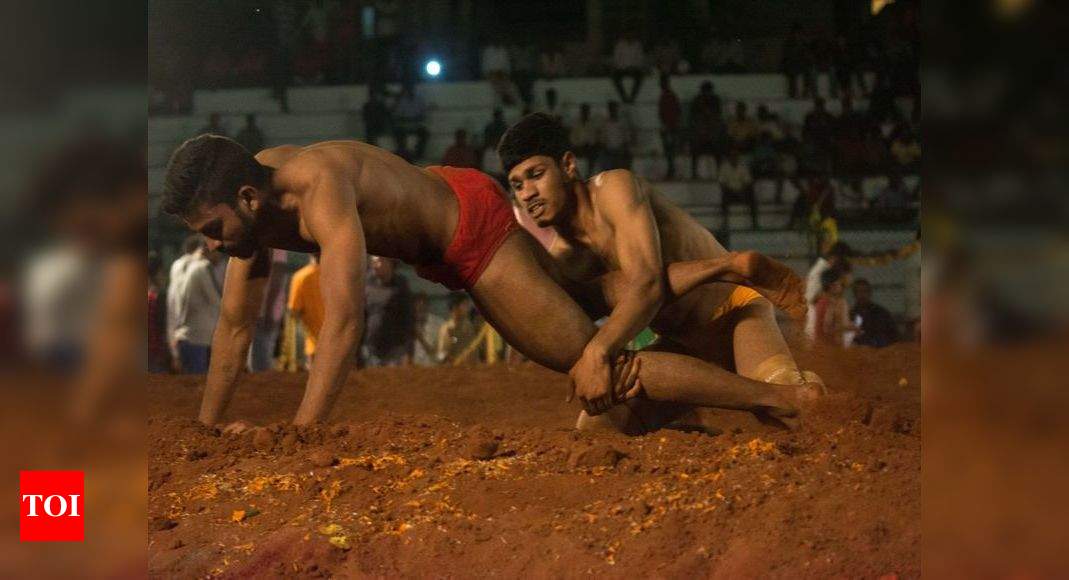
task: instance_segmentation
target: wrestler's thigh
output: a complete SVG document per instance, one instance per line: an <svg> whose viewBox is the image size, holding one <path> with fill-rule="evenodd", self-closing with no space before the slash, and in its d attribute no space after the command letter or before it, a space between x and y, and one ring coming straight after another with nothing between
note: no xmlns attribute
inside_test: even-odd
<svg viewBox="0 0 1069 580"><path fill-rule="evenodd" d="M764 379L756 376L755 372L762 363L777 355L792 356L775 316L774 308L770 302L762 298L736 310L734 314L734 329L732 334L736 369L739 375L751 378Z"/></svg>
<svg viewBox="0 0 1069 580"><path fill-rule="evenodd" d="M529 358L542 365L561 372L567 372L580 357L585 347L596 331L594 324L575 301L555 282L547 270L552 258L526 231L516 230L502 243L470 293L481 313L506 341Z"/></svg>

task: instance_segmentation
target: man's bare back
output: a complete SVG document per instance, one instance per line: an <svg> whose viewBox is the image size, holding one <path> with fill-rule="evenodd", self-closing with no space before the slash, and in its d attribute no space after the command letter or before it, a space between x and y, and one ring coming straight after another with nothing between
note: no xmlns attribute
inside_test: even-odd
<svg viewBox="0 0 1069 580"><path fill-rule="evenodd" d="M421 264L440 259L456 228L457 200L447 184L432 172L415 166L384 150L357 141L328 141L305 147L286 145L264 150L255 156L259 162L275 169L273 185L280 193L276 217L262 229L261 241L268 247L303 252L315 251L316 247L305 223L304 213L317 211L308 201L310 190L322 179L331 178L344 180L350 184L354 193L368 253L398 259L410 264Z"/></svg>

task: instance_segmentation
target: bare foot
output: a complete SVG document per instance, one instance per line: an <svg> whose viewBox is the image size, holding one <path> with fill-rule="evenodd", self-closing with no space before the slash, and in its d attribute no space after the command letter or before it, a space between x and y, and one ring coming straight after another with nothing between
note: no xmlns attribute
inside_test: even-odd
<svg viewBox="0 0 1069 580"><path fill-rule="evenodd" d="M763 254L751 251L733 253L731 259L734 271L743 278L742 284L750 287L796 320L804 319L807 309L804 291L804 284L800 277L788 266Z"/></svg>

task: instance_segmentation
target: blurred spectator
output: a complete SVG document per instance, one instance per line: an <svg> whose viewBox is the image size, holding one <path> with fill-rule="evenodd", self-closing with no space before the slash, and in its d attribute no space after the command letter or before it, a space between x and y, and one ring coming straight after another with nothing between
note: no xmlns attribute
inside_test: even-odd
<svg viewBox="0 0 1069 580"><path fill-rule="evenodd" d="M402 84L402 90L396 102L392 112L393 127L398 155L410 162L414 162L423 159L429 134L426 126L427 104L417 93L414 85L410 80ZM408 138L413 135L417 137L417 142L414 151L409 148Z"/></svg>
<svg viewBox="0 0 1069 580"><path fill-rule="evenodd" d="M499 107L494 109L492 120L484 126L482 141L481 166L485 172L499 179L503 179L503 169L500 159L497 155L496 150L497 145L508 128L502 109Z"/></svg>
<svg viewBox="0 0 1069 580"><path fill-rule="evenodd" d="M209 117L208 123L198 131L198 134L213 134L217 135L228 136L228 134L222 123L221 115L217 112L212 112Z"/></svg>
<svg viewBox="0 0 1069 580"><path fill-rule="evenodd" d="M478 152L468 142L466 129L457 129L454 134L454 143L448 148L443 157L442 161L442 165L456 167L479 168L479 160Z"/></svg>
<svg viewBox="0 0 1069 580"><path fill-rule="evenodd" d="M836 191L834 183L830 180L826 174L816 174L807 180L795 200L787 227L792 228L800 223L804 226L810 226L821 221L825 217L833 217L835 213L836 199Z"/></svg>
<svg viewBox="0 0 1069 580"><path fill-rule="evenodd" d="M148 306L147 335L148 342L147 355L147 367L149 373L167 373L170 367L169 356L166 337L166 312L165 299L161 301L161 289L158 278L161 267L161 261L159 255L154 251L149 251L147 265L147 294Z"/></svg>
<svg viewBox="0 0 1069 580"><path fill-rule="evenodd" d="M621 169L630 169L632 162L631 148L633 139L633 129L629 120L621 114L618 103L611 100L608 104L609 117L606 121L603 128L604 142L604 148L601 154L600 170Z"/></svg>
<svg viewBox="0 0 1069 580"><path fill-rule="evenodd" d="M304 353L309 366L313 363L317 344L317 339L323 323L325 311L320 286L320 267L317 254L310 254L308 264L294 273L290 285L288 304L291 317L302 326L304 338Z"/></svg>
<svg viewBox="0 0 1069 580"><path fill-rule="evenodd" d="M413 322L411 296L407 279L396 273L396 263L393 259L376 256L371 256L371 271L366 284L366 303L365 314L366 322L363 345L364 357L368 366L395 366L409 363L412 352L412 332Z"/></svg>
<svg viewBox="0 0 1069 580"><path fill-rule="evenodd" d="M678 41L665 39L656 45L653 50L653 60L658 72L662 76L679 74L678 66L681 59L681 54Z"/></svg>
<svg viewBox="0 0 1069 580"><path fill-rule="evenodd" d="M720 164L718 170L718 180L721 191L721 210L725 229L729 228L729 209L731 205L742 203L749 206L753 229L757 229L757 205L753 185L753 178L748 163L741 158L738 147L732 147L728 156Z"/></svg>
<svg viewBox="0 0 1069 580"><path fill-rule="evenodd" d="M901 170L915 170L921 158L921 148L916 139L914 132L906 125L902 125L896 132L890 146L890 152L896 166Z"/></svg>
<svg viewBox="0 0 1069 580"><path fill-rule="evenodd" d="M748 108L745 102L737 101L735 111L735 116L729 121L727 130L732 142L732 146L740 149L740 151L748 151L752 146L758 132L758 126L755 120L748 115Z"/></svg>
<svg viewBox="0 0 1069 580"><path fill-rule="evenodd" d="M617 42L614 49L612 79L615 87L622 101L629 104L634 102L640 90L645 72L645 56L642 44L633 32L627 32ZM633 78L633 85L629 94L625 89L622 82L625 77Z"/></svg>
<svg viewBox="0 0 1069 580"><path fill-rule="evenodd" d="M561 111L556 89L552 88L548 88L545 92L543 112L544 112L555 117L559 120L563 121L563 117Z"/></svg>
<svg viewBox="0 0 1069 580"><path fill-rule="evenodd" d="M216 251L202 251L195 255L188 265L185 280L178 288L179 296L177 301L179 310L175 330L179 363L182 374L205 374L208 370L211 340L218 318L222 292L222 280L214 267L222 261L222 255Z"/></svg>
<svg viewBox="0 0 1069 580"><path fill-rule="evenodd" d="M667 169L665 179L672 181L675 177L675 154L680 140L682 108L678 97L670 86L670 78L668 74L663 74L660 78L661 94L659 99L658 108L661 130L660 130L665 160Z"/></svg>
<svg viewBox="0 0 1069 580"><path fill-rule="evenodd" d="M361 113L363 119L365 131L365 142L377 146L379 138L387 133L390 128L392 114L382 97L381 89L377 83L369 83L369 96L362 108Z"/></svg>
<svg viewBox="0 0 1069 580"><path fill-rule="evenodd" d="M853 88L853 79L857 78L863 88L864 82L861 72L857 68L858 64L845 36L840 34L836 38L832 50L832 63L834 75L831 85L831 97L843 96L852 97L854 93Z"/></svg>
<svg viewBox="0 0 1069 580"><path fill-rule="evenodd" d="M772 113L764 103L758 106L757 123L759 133L767 135L773 144L778 144L785 139L785 133L783 125L778 116Z"/></svg>
<svg viewBox="0 0 1069 580"><path fill-rule="evenodd" d="M414 321L413 330L414 334L413 343L413 363L420 366L433 366L439 363L437 344L440 330L445 323L444 319L429 311L428 298L425 293L421 292L413 295L413 317Z"/></svg>
<svg viewBox="0 0 1069 580"><path fill-rule="evenodd" d="M540 72L542 77L546 80L554 80L558 78L566 76L567 72L566 61L563 52L554 41L548 45L541 53L540 58Z"/></svg>
<svg viewBox="0 0 1069 580"><path fill-rule="evenodd" d="M537 50L533 44L516 44L511 47L510 56L512 73L511 77L515 85L522 103L528 107L532 106L533 100L533 87L537 76L538 60Z"/></svg>
<svg viewBox="0 0 1069 580"><path fill-rule="evenodd" d="M264 135L256 123L256 114L247 114L245 118L246 123L240 132L236 135L235 140L242 145L251 153L255 155L261 151L264 147L265 143Z"/></svg>
<svg viewBox="0 0 1069 580"><path fill-rule="evenodd" d="M249 351L247 363L250 372L259 372L275 369L275 356L288 305L287 289L289 285L291 274L288 264L288 253L283 250L271 250L271 268L266 285L264 299L257 317L255 329Z"/></svg>
<svg viewBox="0 0 1069 580"><path fill-rule="evenodd" d="M590 103L582 103L580 107L580 115L571 130L571 136L572 149L576 156L587 161L587 175L593 173L600 156L603 143L602 125L592 117Z"/></svg>
<svg viewBox="0 0 1069 580"><path fill-rule="evenodd" d="M909 208L911 200L911 194L904 184L901 176L897 173L890 173L888 180L888 185L882 188L873 201L873 207L894 212L900 212Z"/></svg>
<svg viewBox="0 0 1069 580"><path fill-rule="evenodd" d="M449 319L440 327L437 344L437 357L440 362L451 362L476 338L477 330L472 319L472 305L468 297L461 293L456 293L449 296Z"/></svg>
<svg viewBox="0 0 1069 580"><path fill-rule="evenodd" d="M802 140L806 150L807 163L809 171L826 171L830 162L834 146L834 139L837 121L825 108L825 100L817 96L814 100L814 108L806 115L803 125Z"/></svg>
<svg viewBox="0 0 1069 580"><path fill-rule="evenodd" d="M699 179L698 166L699 159L703 156L710 155L718 159L722 156L726 148L728 138L726 128L721 115L721 102L719 96L714 93L712 82L706 81L701 84L699 93L692 101L690 114L691 134L692 178Z"/></svg>
<svg viewBox="0 0 1069 580"><path fill-rule="evenodd" d="M497 39L486 43L482 51L481 60L481 70L483 78L489 80L493 88L503 104L511 107L516 101L515 89L511 79L512 68L508 49Z"/></svg>
<svg viewBox="0 0 1069 580"><path fill-rule="evenodd" d="M751 171L756 179L766 178L777 179L781 176L781 163L779 154L776 147L768 133L760 132L750 154Z"/></svg>
<svg viewBox="0 0 1069 580"><path fill-rule="evenodd" d="M190 264L199 257L203 249L203 238L199 235L191 235L185 239L182 248L182 255L172 262L169 272L166 296L166 337L175 371L178 372L178 349L176 332L180 307L181 286L185 283L186 276Z"/></svg>
<svg viewBox="0 0 1069 580"><path fill-rule="evenodd" d="M841 100L841 109L839 117L834 123L835 145L837 151L836 162L836 168L839 173L853 175L862 173L866 167L865 158L865 141L870 123L866 115L854 109L852 97L844 96Z"/></svg>
<svg viewBox="0 0 1069 580"><path fill-rule="evenodd" d="M853 282L854 305L850 312L850 319L858 330L853 338L852 344L869 346L878 348L887 346L896 342L900 339L899 331L891 314L886 308L872 301L872 289L868 280L861 278Z"/></svg>
<svg viewBox="0 0 1069 580"><path fill-rule="evenodd" d="M844 296L845 281L846 277L844 271L838 268L831 268L821 273L821 290L812 305L815 317L814 331L812 338L817 342L825 345L841 347L849 344L847 335L855 330L848 317L847 305Z"/></svg>
<svg viewBox="0 0 1069 580"><path fill-rule="evenodd" d="M844 242L830 241L830 237L822 240L821 254L807 273L805 294L806 302L811 305L815 303L823 289L822 280L825 273L831 269L835 269L844 272L848 272L850 267L849 257L852 252L850 246ZM815 310L811 307L807 312L807 317L805 329L807 336L814 337L817 331L816 326L817 319Z"/></svg>
<svg viewBox="0 0 1069 580"><path fill-rule="evenodd" d="M789 98L808 98L816 95L816 83L815 76L812 70L812 59L809 49L808 44L803 37L801 24L795 23L791 26L790 32L783 45L782 55L783 53L782 69L787 82ZM800 76L802 80L802 88L799 92L798 82Z"/></svg>
<svg viewBox="0 0 1069 580"><path fill-rule="evenodd" d="M865 124L860 147L860 171L868 174L881 173L887 171L889 165L890 157L887 145L880 133L878 126L871 124Z"/></svg>

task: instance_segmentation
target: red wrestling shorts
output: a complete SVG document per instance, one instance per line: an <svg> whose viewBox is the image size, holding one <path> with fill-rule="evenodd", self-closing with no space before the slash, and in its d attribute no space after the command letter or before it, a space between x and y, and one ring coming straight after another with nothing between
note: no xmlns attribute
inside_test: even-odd
<svg viewBox="0 0 1069 580"><path fill-rule="evenodd" d="M518 227L505 194L498 183L491 177L475 169L432 166L427 168L444 179L457 197L459 210L458 221L453 238L440 263L416 267L417 274L422 278L442 284L452 290L471 290L494 255L509 233Z"/></svg>

